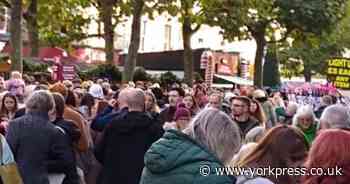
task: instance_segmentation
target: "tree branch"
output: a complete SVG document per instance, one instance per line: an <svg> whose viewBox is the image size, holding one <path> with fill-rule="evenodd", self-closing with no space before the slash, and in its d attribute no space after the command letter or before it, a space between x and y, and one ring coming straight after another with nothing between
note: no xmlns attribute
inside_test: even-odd
<svg viewBox="0 0 350 184"><path fill-rule="evenodd" d="M192 34L197 32L201 27L201 24L197 24L197 25L193 30L191 27L191 32Z"/></svg>

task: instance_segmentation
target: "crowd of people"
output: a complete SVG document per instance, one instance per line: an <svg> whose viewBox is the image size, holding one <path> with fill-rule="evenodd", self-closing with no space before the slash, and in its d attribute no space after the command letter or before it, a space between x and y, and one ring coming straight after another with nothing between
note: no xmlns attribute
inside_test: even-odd
<svg viewBox="0 0 350 184"><path fill-rule="evenodd" d="M321 96L321 105L316 109L312 106L289 101L281 91L268 91L254 87L243 87L239 89L225 90L209 88L203 83L197 82L191 87L184 84L173 84L165 87L155 84L140 82L124 84L114 84L106 79L100 79L93 81L82 81L78 79L47 84L23 79L20 72L13 72L8 80L0 79L0 138L2 146L1 165L16 163L24 184L114 184L118 183L129 184L185 184L196 183L235 184L344 184L350 181L350 111L346 105L337 103L334 97L327 95ZM251 175L233 174L219 175L212 169L205 175L199 171L203 165L213 168L225 167L244 168L289 168L304 167L308 169L315 168L342 168L342 175L314 175L296 176L285 174L280 176L270 175Z"/></svg>

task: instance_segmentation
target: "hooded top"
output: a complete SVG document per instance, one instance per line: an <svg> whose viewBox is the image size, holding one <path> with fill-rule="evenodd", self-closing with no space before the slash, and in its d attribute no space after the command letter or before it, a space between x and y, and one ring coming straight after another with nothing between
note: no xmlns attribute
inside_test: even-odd
<svg viewBox="0 0 350 184"><path fill-rule="evenodd" d="M221 167L224 165L211 153L205 148L197 143L190 137L176 130L168 130L162 138L151 146L145 155L145 167L144 167L141 179L140 184L211 184L231 184L235 183L235 178L227 176L220 176L216 175L214 168ZM209 176L200 176L200 168L204 165L211 167L211 172Z"/></svg>

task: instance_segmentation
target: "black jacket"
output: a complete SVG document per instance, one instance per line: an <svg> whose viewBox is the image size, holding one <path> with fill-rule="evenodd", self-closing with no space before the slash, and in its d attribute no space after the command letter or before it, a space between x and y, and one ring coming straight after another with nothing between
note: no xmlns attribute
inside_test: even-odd
<svg viewBox="0 0 350 184"><path fill-rule="evenodd" d="M55 125L60 128L61 134L62 139L60 139L62 142L66 147L66 149L65 160L69 161L70 165L69 165L65 168L60 168L56 167L56 160L51 160L48 165L48 169L50 173L64 173L65 177L62 184L79 184L79 176L76 169L77 163L75 157L75 155L73 143L78 141L81 135L78 127L74 125L74 123L70 121L65 120L62 118L58 118L52 123Z"/></svg>
<svg viewBox="0 0 350 184"><path fill-rule="evenodd" d="M174 116L176 111L176 107L172 107L170 106L166 108L160 113L160 120L161 126L163 126L165 122L172 122L174 120Z"/></svg>
<svg viewBox="0 0 350 184"><path fill-rule="evenodd" d="M9 123L9 129L6 138L12 151L16 161L21 175L25 184L48 184L48 163L51 162L51 167L65 168L71 164L70 160L66 160L66 146L62 140L62 135L60 131L56 126L49 122L49 119L47 113L38 113L30 112L23 116L14 120ZM54 164L49 160L55 160Z"/></svg>
<svg viewBox="0 0 350 184"><path fill-rule="evenodd" d="M129 112L124 116L113 120L110 125L106 127L102 140L97 146L95 151L95 155L97 159L103 166L98 184L114 184L118 183L125 184L138 184L141 176L142 170L144 166L144 155L153 142L159 139L162 135L163 131L159 124L153 121L147 113L139 112Z"/></svg>

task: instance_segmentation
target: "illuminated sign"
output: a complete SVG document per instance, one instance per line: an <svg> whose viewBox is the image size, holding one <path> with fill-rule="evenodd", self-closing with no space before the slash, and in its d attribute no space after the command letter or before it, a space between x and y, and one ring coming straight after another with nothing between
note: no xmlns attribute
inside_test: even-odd
<svg viewBox="0 0 350 184"><path fill-rule="evenodd" d="M343 89L350 89L350 59L343 58L339 58L337 59L332 59L328 60L327 65L328 63L327 72L327 77L335 86L335 87Z"/></svg>

